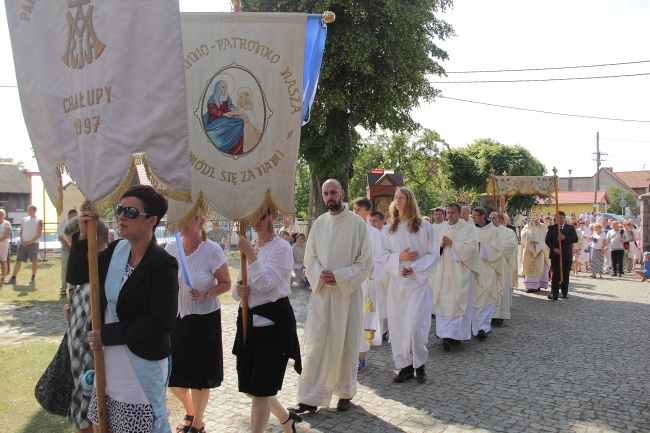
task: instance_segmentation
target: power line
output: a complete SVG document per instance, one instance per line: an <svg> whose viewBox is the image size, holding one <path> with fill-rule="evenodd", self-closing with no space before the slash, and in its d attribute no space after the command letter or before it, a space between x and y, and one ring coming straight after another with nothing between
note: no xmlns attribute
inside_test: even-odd
<svg viewBox="0 0 650 433"><path fill-rule="evenodd" d="M601 64L591 65L569 66L557 67L535 68L512 69L494 70L487 70L465 71L446 72L446 74L455 74L478 73L489 73L512 72L533 71L556 70L568 69L589 68L595 67L614 66L633 64L646 63L650 63L650 60L645 60L641 61L637 61L616 63Z"/></svg>
<svg viewBox="0 0 650 433"><path fill-rule="evenodd" d="M631 74L585 77L559 78L537 79L506 80L491 80L469 81L430 81L431 84L457 84L461 83L466 84L489 83L507 83L530 82L562 81L577 80L599 79L629 77L650 75L650 71L646 73Z"/></svg>
<svg viewBox="0 0 650 433"><path fill-rule="evenodd" d="M613 118L590 116L573 114L561 113L539 110L517 107L508 106L468 100L444 96L442 95L439 97L446 99L475 104L491 106L500 108L504 108L538 113L555 115L564 116L603 120L618 121L629 122L646 123L650 123L650 120L643 120L625 119Z"/></svg>
<svg viewBox="0 0 650 433"><path fill-rule="evenodd" d="M19 86L15 85L0 85L0 88L16 88Z"/></svg>
<svg viewBox="0 0 650 433"><path fill-rule="evenodd" d="M632 140L616 139L602 138L601 136L600 140L603 141L625 142L636 143L650 143L650 140Z"/></svg>

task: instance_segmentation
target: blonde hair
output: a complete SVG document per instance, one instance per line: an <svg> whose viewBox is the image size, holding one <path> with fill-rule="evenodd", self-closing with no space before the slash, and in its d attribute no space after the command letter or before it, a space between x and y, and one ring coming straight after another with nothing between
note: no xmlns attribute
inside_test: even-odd
<svg viewBox="0 0 650 433"><path fill-rule="evenodd" d="M601 223L595 223L594 225L594 229L601 229L602 231L602 227L603 227Z"/></svg>
<svg viewBox="0 0 650 433"><path fill-rule="evenodd" d="M422 219L419 214L419 208L414 194L411 189L404 187L397 187L395 194L402 193L406 198L403 212L407 225L407 230L411 233L417 233L421 225ZM389 233L392 234L396 232L401 218L394 202L392 202L389 211L390 216L389 221Z"/></svg>

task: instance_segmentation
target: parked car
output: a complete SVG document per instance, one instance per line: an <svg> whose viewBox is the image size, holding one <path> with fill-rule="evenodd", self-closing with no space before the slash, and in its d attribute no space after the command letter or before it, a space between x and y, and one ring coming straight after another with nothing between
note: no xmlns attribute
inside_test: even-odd
<svg viewBox="0 0 650 433"><path fill-rule="evenodd" d="M612 220L620 222L624 222L628 220L626 218L619 215L617 215L609 213L602 213L602 217L605 218L609 219L607 220Z"/></svg>

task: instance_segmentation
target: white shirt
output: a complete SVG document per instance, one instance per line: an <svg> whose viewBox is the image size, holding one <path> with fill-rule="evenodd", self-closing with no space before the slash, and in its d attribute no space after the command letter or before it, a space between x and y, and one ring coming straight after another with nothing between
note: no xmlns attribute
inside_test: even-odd
<svg viewBox="0 0 650 433"><path fill-rule="evenodd" d="M290 279L293 262L293 254L290 244L276 235L272 240L264 244L257 252L257 260L248 266L248 284L250 291L248 301L249 309L254 307L279 300L291 294ZM253 314L253 327L260 327L273 325L272 320ZM233 298L241 302L235 286L233 293ZM254 242L254 249L258 243ZM242 278L240 274L238 280Z"/></svg>
<svg viewBox="0 0 650 433"><path fill-rule="evenodd" d="M23 218L22 223L22 241L28 242L32 240L36 236L38 232L38 227L41 222L40 218L26 216L28 217Z"/></svg>
<svg viewBox="0 0 650 433"><path fill-rule="evenodd" d="M166 251L177 259L179 264L178 278L179 280L179 309L178 313L181 318L187 315L194 314L207 314L220 309L221 305L220 301L218 297L212 297L206 300L203 299L203 291L208 289L216 284L214 275L219 268L226 262L226 258L220 246L215 242L208 240L201 242L196 251L186 257L189 276L193 288L199 292L199 301L192 300L188 294L190 288L186 285L176 241L172 239L165 247Z"/></svg>

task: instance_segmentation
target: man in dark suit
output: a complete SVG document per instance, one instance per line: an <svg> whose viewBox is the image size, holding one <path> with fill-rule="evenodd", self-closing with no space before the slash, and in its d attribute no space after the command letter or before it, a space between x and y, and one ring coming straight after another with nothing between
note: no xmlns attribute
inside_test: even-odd
<svg viewBox="0 0 650 433"><path fill-rule="evenodd" d="M545 240L545 244L550 248L550 254L552 274L551 289L551 294L547 298L554 301L558 300L560 287L564 298L568 298L568 291L569 277L572 265L573 256L572 251L572 245L578 241L577 233L574 226L565 222L566 216L564 212L560 211L556 219L557 224L549 225ZM560 285L560 275L562 275L561 288ZM560 272L560 262L562 265L562 272ZM560 232L558 235L558 225L560 226Z"/></svg>

